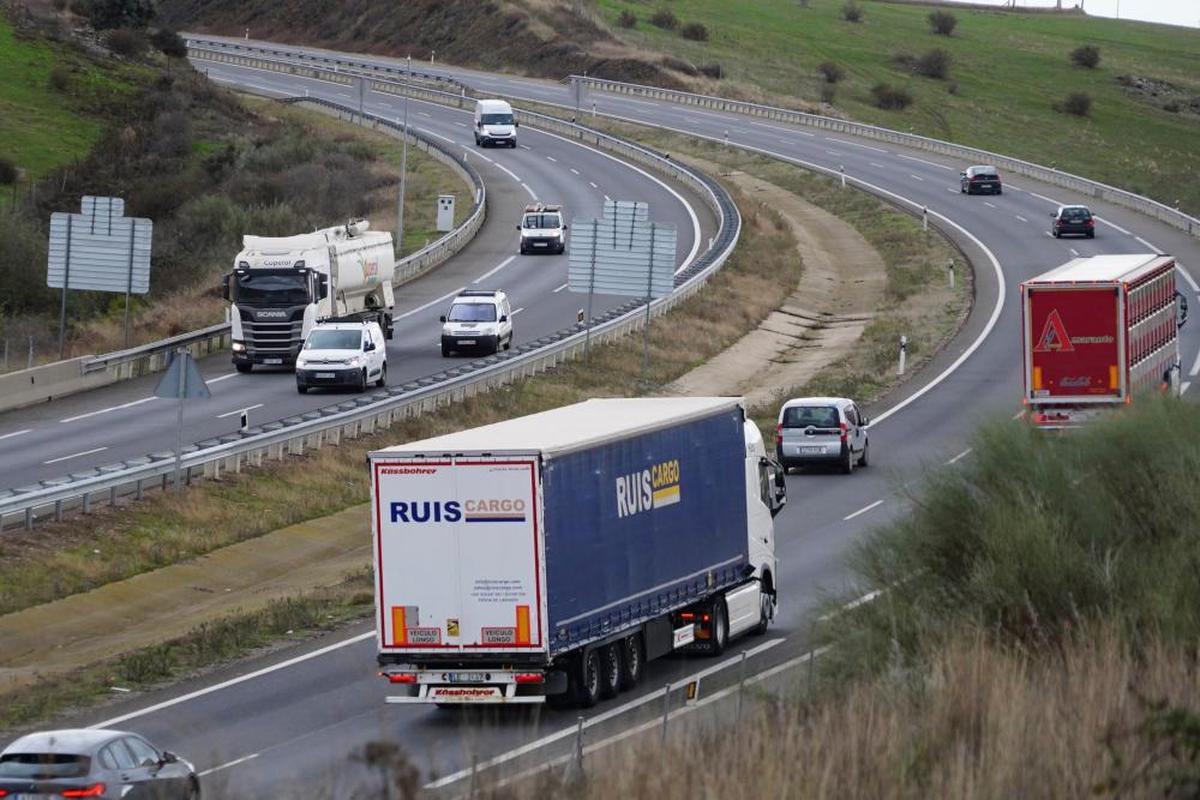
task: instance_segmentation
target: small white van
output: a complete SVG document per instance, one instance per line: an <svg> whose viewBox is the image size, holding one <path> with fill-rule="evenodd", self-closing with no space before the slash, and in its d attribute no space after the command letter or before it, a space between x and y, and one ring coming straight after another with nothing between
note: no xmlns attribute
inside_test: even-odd
<svg viewBox="0 0 1200 800"><path fill-rule="evenodd" d="M499 145L506 145L513 148L517 146L516 130L518 124L514 117L510 104L506 101L494 99L482 99L477 102L474 117L474 132L476 146Z"/></svg>

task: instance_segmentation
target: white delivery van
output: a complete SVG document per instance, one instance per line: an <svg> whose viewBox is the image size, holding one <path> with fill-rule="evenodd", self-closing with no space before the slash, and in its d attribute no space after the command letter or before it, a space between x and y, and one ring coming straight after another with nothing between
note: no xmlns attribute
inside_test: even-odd
<svg viewBox="0 0 1200 800"><path fill-rule="evenodd" d="M477 102L474 117L474 132L476 146L505 145L513 148L517 147L516 130L518 124L514 117L512 108L507 101L493 99L482 99Z"/></svg>

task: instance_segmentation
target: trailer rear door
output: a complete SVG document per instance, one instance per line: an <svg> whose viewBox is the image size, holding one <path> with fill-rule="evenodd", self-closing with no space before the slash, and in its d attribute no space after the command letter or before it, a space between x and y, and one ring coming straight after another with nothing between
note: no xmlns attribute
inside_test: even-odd
<svg viewBox="0 0 1200 800"><path fill-rule="evenodd" d="M539 461L534 455L494 457L464 456L433 458L380 458L372 461L378 640L381 652L535 652L545 649L543 556L540 526Z"/></svg>
<svg viewBox="0 0 1200 800"><path fill-rule="evenodd" d="M1125 397L1126 383L1122 306L1119 286L1064 287L1026 286L1025 329L1028 399L1033 402L1061 401L1082 402L1110 402Z"/></svg>

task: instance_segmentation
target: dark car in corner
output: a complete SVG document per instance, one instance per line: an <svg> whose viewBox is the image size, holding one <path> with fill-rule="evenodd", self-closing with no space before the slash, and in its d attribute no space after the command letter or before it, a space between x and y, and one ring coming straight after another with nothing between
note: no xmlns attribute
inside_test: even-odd
<svg viewBox="0 0 1200 800"><path fill-rule="evenodd" d="M993 166L983 165L970 166L964 171L960 173L960 191L966 194L987 193L1002 194L1002 182L997 168Z"/></svg>
<svg viewBox="0 0 1200 800"><path fill-rule="evenodd" d="M88 798L136 800L199 800L200 782L193 765L170 752L160 750L139 735L115 730L81 729L39 732L26 735L9 744L0 754L0 798Z"/></svg>
<svg viewBox="0 0 1200 800"><path fill-rule="evenodd" d="M1088 238L1095 238L1095 223L1093 215L1087 207L1082 205L1063 205L1050 214L1052 221L1050 232L1055 238L1070 234L1084 235Z"/></svg>

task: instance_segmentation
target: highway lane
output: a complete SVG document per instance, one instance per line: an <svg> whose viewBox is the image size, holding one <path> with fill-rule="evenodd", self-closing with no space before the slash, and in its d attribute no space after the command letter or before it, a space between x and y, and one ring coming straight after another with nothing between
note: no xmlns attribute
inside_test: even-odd
<svg viewBox="0 0 1200 800"><path fill-rule="evenodd" d="M1008 416L1019 409L1020 386L1016 283L1077 253L1134 252L1145 248L1138 236L1180 256L1185 264L1199 263L1195 244L1152 222L1120 209L1097 209L1131 234L1103 227L1097 241L1054 241L1043 233L1050 203L1031 193L1010 191L1000 198L959 197L955 187L957 167L920 156L839 145L798 134L760 133L743 122L737 129L748 144L807 161L846 164L848 172L948 216L962 229L953 234L976 263L977 302L964 332L920 376L868 413L880 420L872 429L872 467L852 475L808 474L789 476L789 507L777 520L783 570L779 581L783 602L780 619L770 635L786 641L755 660L756 666L779 661L804 649L810 612L827 592L850 590L845 554L871 527L904 512L902 489L928 468L955 459L965 464L970 432L979 419ZM211 769L256 753L258 757L217 772L232 788L250 793L264 786L299 786L335 773L347 776L346 756L365 741L385 734L403 744L423 768L439 775L469 766L473 758L498 757L551 732L573 726L574 714L547 712L480 721L418 708L387 708L379 701L387 690L372 673L372 642L359 641L299 663L120 723L171 744ZM663 107L655 112L696 132L718 130L726 123ZM705 661L679 659L655 664L646 687L700 667ZM976 341L978 349L931 390L889 417L883 415L937 377ZM1185 329L1185 368L1197 357L1197 325ZM1059 191L1014 177L1009 183L1057 199ZM1004 272L999 282L989 266L989 252ZM244 665L217 677L246 672ZM143 707L148 700L140 699L124 707ZM86 721L99 721L109 715L91 715ZM655 690L644 688L634 699Z"/></svg>
<svg viewBox="0 0 1200 800"><path fill-rule="evenodd" d="M534 199L564 203L569 219L599 216L605 196L649 201L654 219L676 225L679 235L677 263L691 262L701 243L715 232L716 222L707 206L694 195L596 150L532 128L522 128L518 150L475 149L469 129L470 113L413 101L409 121L427 133L461 144L489 186L489 218L474 242L448 263L397 291L396 337L389 344L389 385L401 384L463 362L441 357L438 318L449 304L449 295L461 288L502 288L509 293L514 310L516 344L571 326L586 299L561 288L566 282L566 256L518 256L515 226L523 206ZM0 452L0 486L20 486L174 447L175 409L170 401L151 398L157 375L5 414L0 424ZM200 361L202 374L212 382L212 399L188 403L185 414L185 442L199 441L237 431L239 409L248 408L252 424L259 424L352 398L349 394L318 392L298 396L290 372L257 371L251 375L237 375L224 353ZM246 79L258 90L284 94L309 93L344 101L335 85L307 80L290 87L282 76L255 74ZM391 95L371 95L367 110L382 116L399 116L400 100ZM625 302L624 298L596 296L595 313ZM211 71L215 79L231 81L246 73L233 68Z"/></svg>

